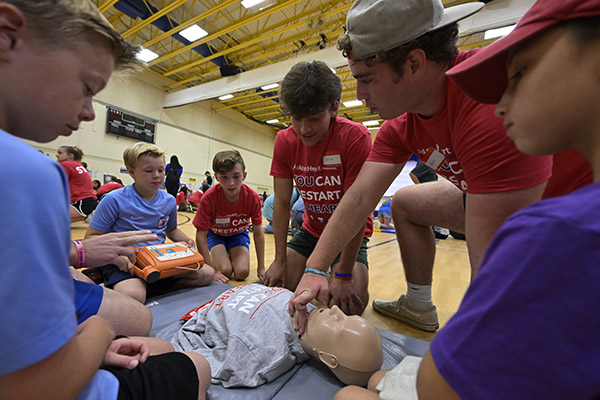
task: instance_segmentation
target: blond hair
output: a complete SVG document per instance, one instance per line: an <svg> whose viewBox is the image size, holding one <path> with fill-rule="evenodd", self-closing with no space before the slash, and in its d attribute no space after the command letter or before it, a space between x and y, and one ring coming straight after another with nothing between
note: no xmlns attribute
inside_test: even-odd
<svg viewBox="0 0 600 400"><path fill-rule="evenodd" d="M71 46L75 47L84 45L96 34L104 38L112 48L115 61L115 71L122 71L140 68L144 64L136 56L141 48L125 41L100 12L96 6L89 0L1 0L3 2L14 5L24 14L27 19L29 28L32 32L34 40L51 49L62 48Z"/></svg>
<svg viewBox="0 0 600 400"><path fill-rule="evenodd" d="M135 168L140 157L144 156L157 157L162 157L163 161L165 160L164 152L154 145L149 143L143 142L138 142L125 149L123 156L124 163L126 167Z"/></svg>
<svg viewBox="0 0 600 400"><path fill-rule="evenodd" d="M224 173L232 170L235 166L235 164L240 163L244 172L245 170L245 164L243 159L241 155L238 151L234 150L228 150L219 152L214 156L212 165L215 173Z"/></svg>

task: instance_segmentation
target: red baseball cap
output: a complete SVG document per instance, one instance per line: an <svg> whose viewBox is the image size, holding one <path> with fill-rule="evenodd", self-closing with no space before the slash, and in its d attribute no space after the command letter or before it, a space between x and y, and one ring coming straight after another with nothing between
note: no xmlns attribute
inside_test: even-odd
<svg viewBox="0 0 600 400"><path fill-rule="evenodd" d="M508 84L507 69L508 57L511 49L546 29L561 22L584 17L600 16L600 0L538 0L521 19L513 31L503 38L498 40L458 65L450 69L446 74L468 95L477 101L482 103L495 104L499 102Z"/></svg>

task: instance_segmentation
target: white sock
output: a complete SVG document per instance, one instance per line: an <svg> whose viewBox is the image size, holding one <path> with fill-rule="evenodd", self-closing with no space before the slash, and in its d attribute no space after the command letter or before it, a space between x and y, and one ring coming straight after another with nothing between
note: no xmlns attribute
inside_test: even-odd
<svg viewBox="0 0 600 400"><path fill-rule="evenodd" d="M420 285L409 283L407 283L407 288L406 299L409 306L417 310L422 311L431 309L433 307L432 294L432 285Z"/></svg>

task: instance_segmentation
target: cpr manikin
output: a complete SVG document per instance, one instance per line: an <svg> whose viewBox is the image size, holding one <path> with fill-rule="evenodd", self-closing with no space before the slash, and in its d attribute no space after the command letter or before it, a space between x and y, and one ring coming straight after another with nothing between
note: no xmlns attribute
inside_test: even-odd
<svg viewBox="0 0 600 400"><path fill-rule="evenodd" d="M305 332L301 337L294 329L289 315L288 304L293 293L286 289L255 284L232 287L210 302L188 313L183 324L171 341L175 349L183 349L200 353L208 360L211 367L212 382L228 387L255 387L273 380L311 356L325 363L344 384L366 385L370 375L381 367L383 357L379 333L364 319L357 316L347 317L339 308L319 309L309 303L309 315Z"/></svg>
<svg viewBox="0 0 600 400"><path fill-rule="evenodd" d="M372 374L381 368L383 357L381 341L378 332L367 320L358 316L347 316L335 305L331 308L314 309L309 315L304 333L300 339L303 349L311 356L318 359L327 365L341 382L365 387Z"/></svg>

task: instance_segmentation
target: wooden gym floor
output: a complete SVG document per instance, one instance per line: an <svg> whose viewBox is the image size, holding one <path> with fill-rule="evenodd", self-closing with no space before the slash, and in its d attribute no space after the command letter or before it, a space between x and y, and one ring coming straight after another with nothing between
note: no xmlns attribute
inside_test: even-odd
<svg viewBox="0 0 600 400"><path fill-rule="evenodd" d="M450 235L447 240L441 240L437 243L436 258L434 269L433 299L438 311L441 328L457 309L469 283L470 277L470 269L465 241L453 239ZM371 301L376 298L387 299L394 299L407 290L398 245L394 234L375 232L369 243L368 253L370 276L369 289ZM368 320L376 327L425 340L431 341L435 335L412 327L404 323L377 313L369 303L362 316ZM191 222L195 214L184 212L178 212L179 227L191 238L195 238L195 229ZM237 285L256 282L258 278L256 272L256 258L253 242L250 246L250 259L251 265L249 278L244 282L230 281L231 285ZM267 269L274 258L274 240L272 234L265 234L265 262ZM82 239L88 226L84 222L72 223L72 239Z"/></svg>

